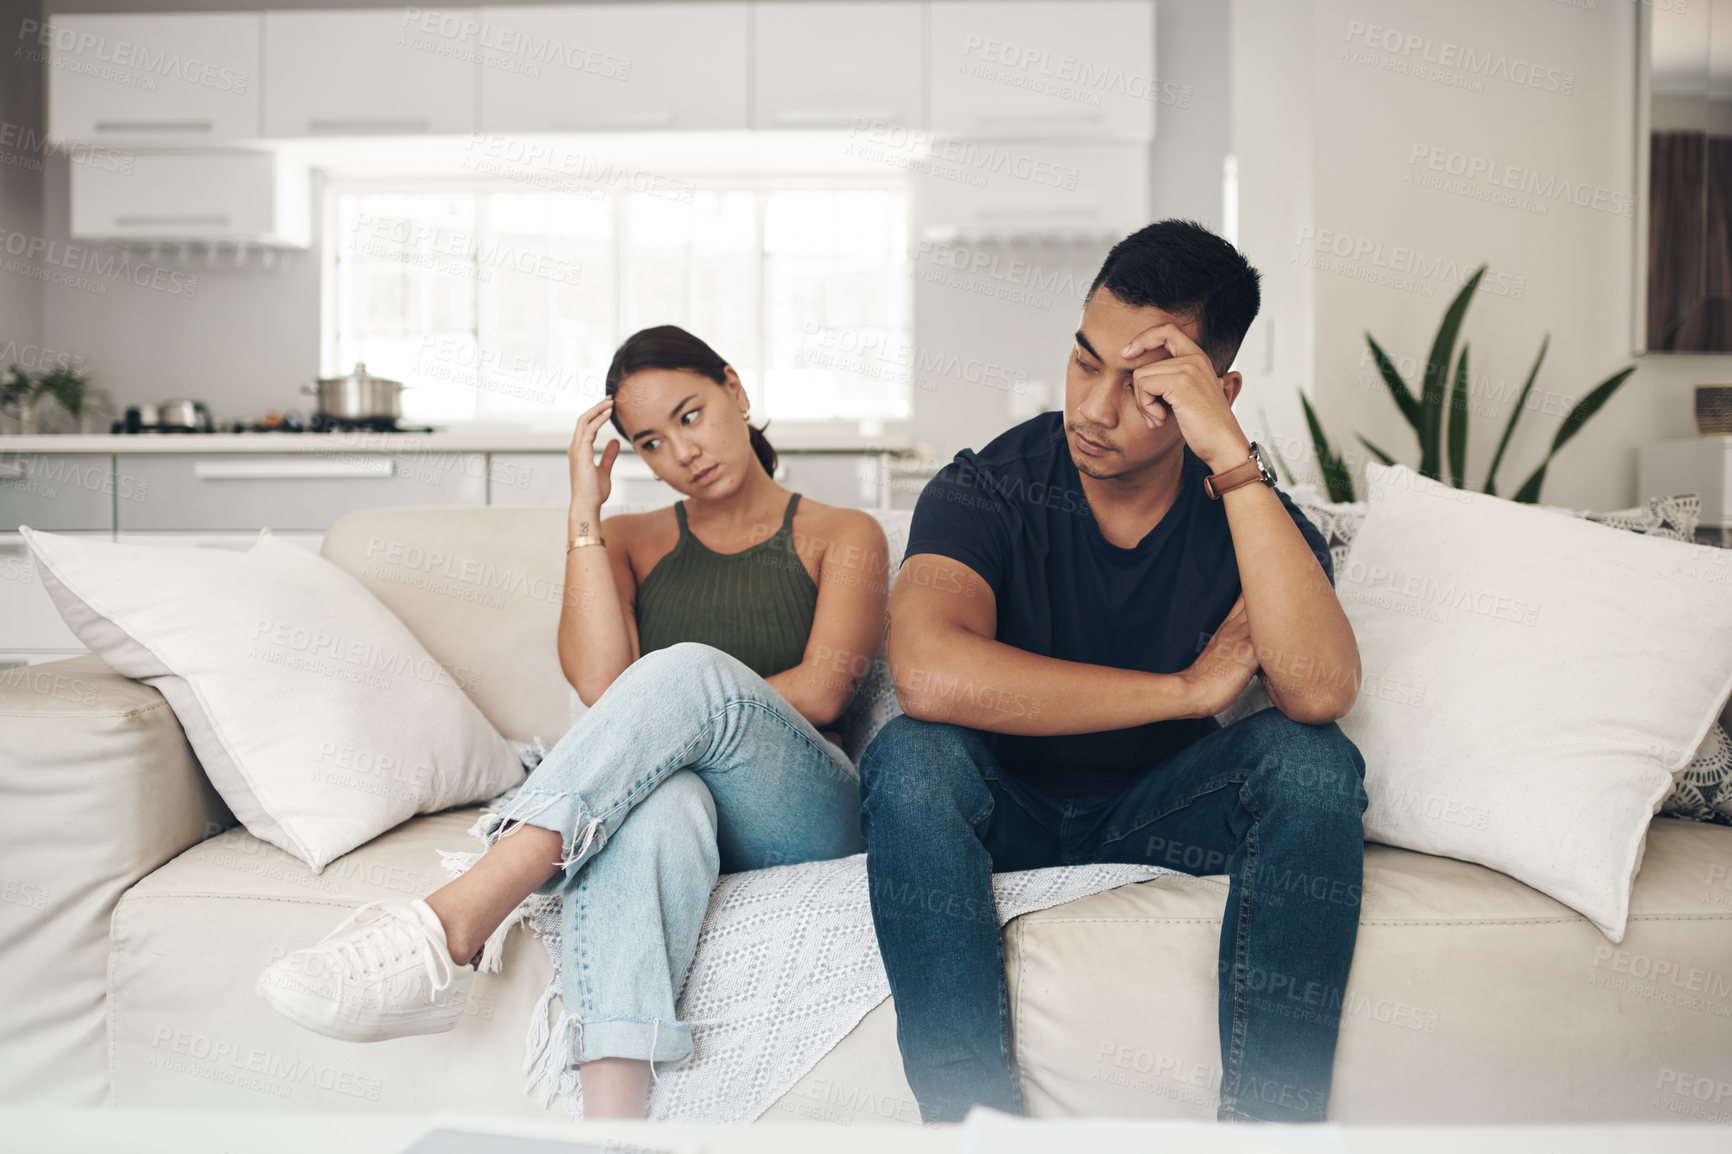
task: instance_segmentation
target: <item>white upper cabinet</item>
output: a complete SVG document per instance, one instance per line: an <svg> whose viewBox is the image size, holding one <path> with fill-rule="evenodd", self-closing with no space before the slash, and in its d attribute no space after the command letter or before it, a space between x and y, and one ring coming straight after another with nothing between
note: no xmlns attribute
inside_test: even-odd
<svg viewBox="0 0 1732 1154"><path fill-rule="evenodd" d="M45 47L52 59L47 69L49 135L62 141L105 141L117 143L183 143L243 139L258 136L259 116L261 16L257 13L179 13L142 15L54 15L33 47Z"/></svg>
<svg viewBox="0 0 1732 1154"><path fill-rule="evenodd" d="M264 90L263 125L266 137L369 136L470 132L474 126L476 50L481 18L475 9L404 9L266 11L263 29Z"/></svg>
<svg viewBox="0 0 1732 1154"><path fill-rule="evenodd" d="M1047 235L1114 240L1148 223L1150 150L1142 143L1115 141L1070 141L943 138L935 142L932 166L914 175L913 221L924 239L971 242L984 239ZM950 178L957 169L979 176L979 183Z"/></svg>
<svg viewBox="0 0 1732 1154"><path fill-rule="evenodd" d="M267 151L115 152L116 165L77 164L70 167L70 236L78 240L243 242L288 248L306 248L310 242L309 175L305 168Z"/></svg>
<svg viewBox="0 0 1732 1154"><path fill-rule="evenodd" d="M706 2L585 5L565 7L492 7L482 10L480 128L489 133L743 129L747 127L748 5Z"/></svg>
<svg viewBox="0 0 1732 1154"><path fill-rule="evenodd" d="M761 3L754 6L754 127L761 129L848 128L861 121L919 127L925 124L923 93L923 5L911 0L877 0L837 2L800 1L784 3Z"/></svg>
<svg viewBox="0 0 1732 1154"><path fill-rule="evenodd" d="M933 131L966 135L1152 138L1156 107L1163 90L1155 75L1154 7L1150 0L996 0L991 4L962 0L934 0L930 5L930 118Z"/></svg>

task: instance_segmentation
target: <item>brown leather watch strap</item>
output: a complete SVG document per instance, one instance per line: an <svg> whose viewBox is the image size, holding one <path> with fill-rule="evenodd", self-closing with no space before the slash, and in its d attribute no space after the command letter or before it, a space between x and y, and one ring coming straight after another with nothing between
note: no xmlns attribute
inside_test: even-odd
<svg viewBox="0 0 1732 1154"><path fill-rule="evenodd" d="M1254 457L1237 466L1217 474L1206 477L1204 481L1205 491L1210 498L1218 499L1225 493L1233 489L1262 479L1262 470Z"/></svg>

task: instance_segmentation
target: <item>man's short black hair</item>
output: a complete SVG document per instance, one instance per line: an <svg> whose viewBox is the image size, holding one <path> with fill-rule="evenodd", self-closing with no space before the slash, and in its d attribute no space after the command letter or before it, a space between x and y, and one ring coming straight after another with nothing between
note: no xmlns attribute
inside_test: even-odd
<svg viewBox="0 0 1732 1154"><path fill-rule="evenodd" d="M1125 304L1135 307L1153 306L1180 317L1198 321L1198 342L1219 375L1227 372L1260 305L1260 275L1234 246L1193 220L1167 219L1144 227L1113 245L1090 288L1090 297L1103 286Z"/></svg>

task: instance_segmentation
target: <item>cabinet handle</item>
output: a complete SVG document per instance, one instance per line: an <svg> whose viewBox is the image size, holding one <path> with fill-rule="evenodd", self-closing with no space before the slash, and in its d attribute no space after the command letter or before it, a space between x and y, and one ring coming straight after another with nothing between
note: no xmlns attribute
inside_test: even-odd
<svg viewBox="0 0 1732 1154"><path fill-rule="evenodd" d="M1057 125L1091 123L1102 121L1104 113L1096 112L1015 113L979 113L976 118L980 123L991 124L1016 124Z"/></svg>
<svg viewBox="0 0 1732 1154"><path fill-rule="evenodd" d="M554 123L555 129L574 130L589 128L624 127L660 127L671 126L676 120L673 112L644 112L640 113L609 113L581 114L571 117L556 117Z"/></svg>
<svg viewBox="0 0 1732 1154"><path fill-rule="evenodd" d="M95 121L92 128L98 133L109 132L139 132L162 131L210 133L214 127L213 121L205 120L179 121L160 121L138 120L136 121Z"/></svg>
<svg viewBox="0 0 1732 1154"><path fill-rule="evenodd" d="M1070 218L1091 219L1098 217L1100 213L1099 207L1092 205L1083 207L1050 207L998 208L984 207L977 210L978 215L983 218L1020 220L1034 218L1066 219Z"/></svg>
<svg viewBox="0 0 1732 1154"><path fill-rule="evenodd" d="M900 113L895 110L878 109L880 110L840 111L779 111L773 114L774 121L781 125L818 127L841 126L852 126L856 121L864 120L895 124L900 122Z"/></svg>
<svg viewBox="0 0 1732 1154"><path fill-rule="evenodd" d="M425 118L336 118L308 120L308 132L315 134L343 134L350 133L363 134L420 133L429 131L429 121Z"/></svg>
<svg viewBox="0 0 1732 1154"><path fill-rule="evenodd" d="M158 225L180 225L225 228L231 223L228 214L207 215L142 214L138 215L116 216L114 220L115 227L146 227Z"/></svg>
<svg viewBox="0 0 1732 1154"><path fill-rule="evenodd" d="M194 477L200 480L266 479L277 480L335 478L382 478L394 476L396 461L383 459L376 461L347 462L327 461L204 461L194 462Z"/></svg>

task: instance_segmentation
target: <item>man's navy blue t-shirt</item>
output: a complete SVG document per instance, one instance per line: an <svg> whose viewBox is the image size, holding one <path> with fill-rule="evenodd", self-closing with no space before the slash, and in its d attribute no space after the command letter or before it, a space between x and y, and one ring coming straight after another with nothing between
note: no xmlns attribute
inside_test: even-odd
<svg viewBox="0 0 1732 1154"><path fill-rule="evenodd" d="M1242 590L1224 505L1203 492L1202 479L1212 471L1185 445L1178 496L1161 521L1133 548L1120 548L1105 539L1090 509L1065 437L1062 411L1042 413L997 437L979 452L964 449L926 485L916 505L905 555L939 554L961 562L978 573L996 594L996 640L1023 650L1063 660L1159 673L1189 669ZM1102 794L1124 787L1139 773L1220 727L1214 718L1164 720L1128 729L1085 734L1034 737L986 733L1000 766L1033 786L1065 794ZM1278 488L1278 495L1334 584L1328 542ZM1032 708L1027 701L995 696L1001 709Z"/></svg>

